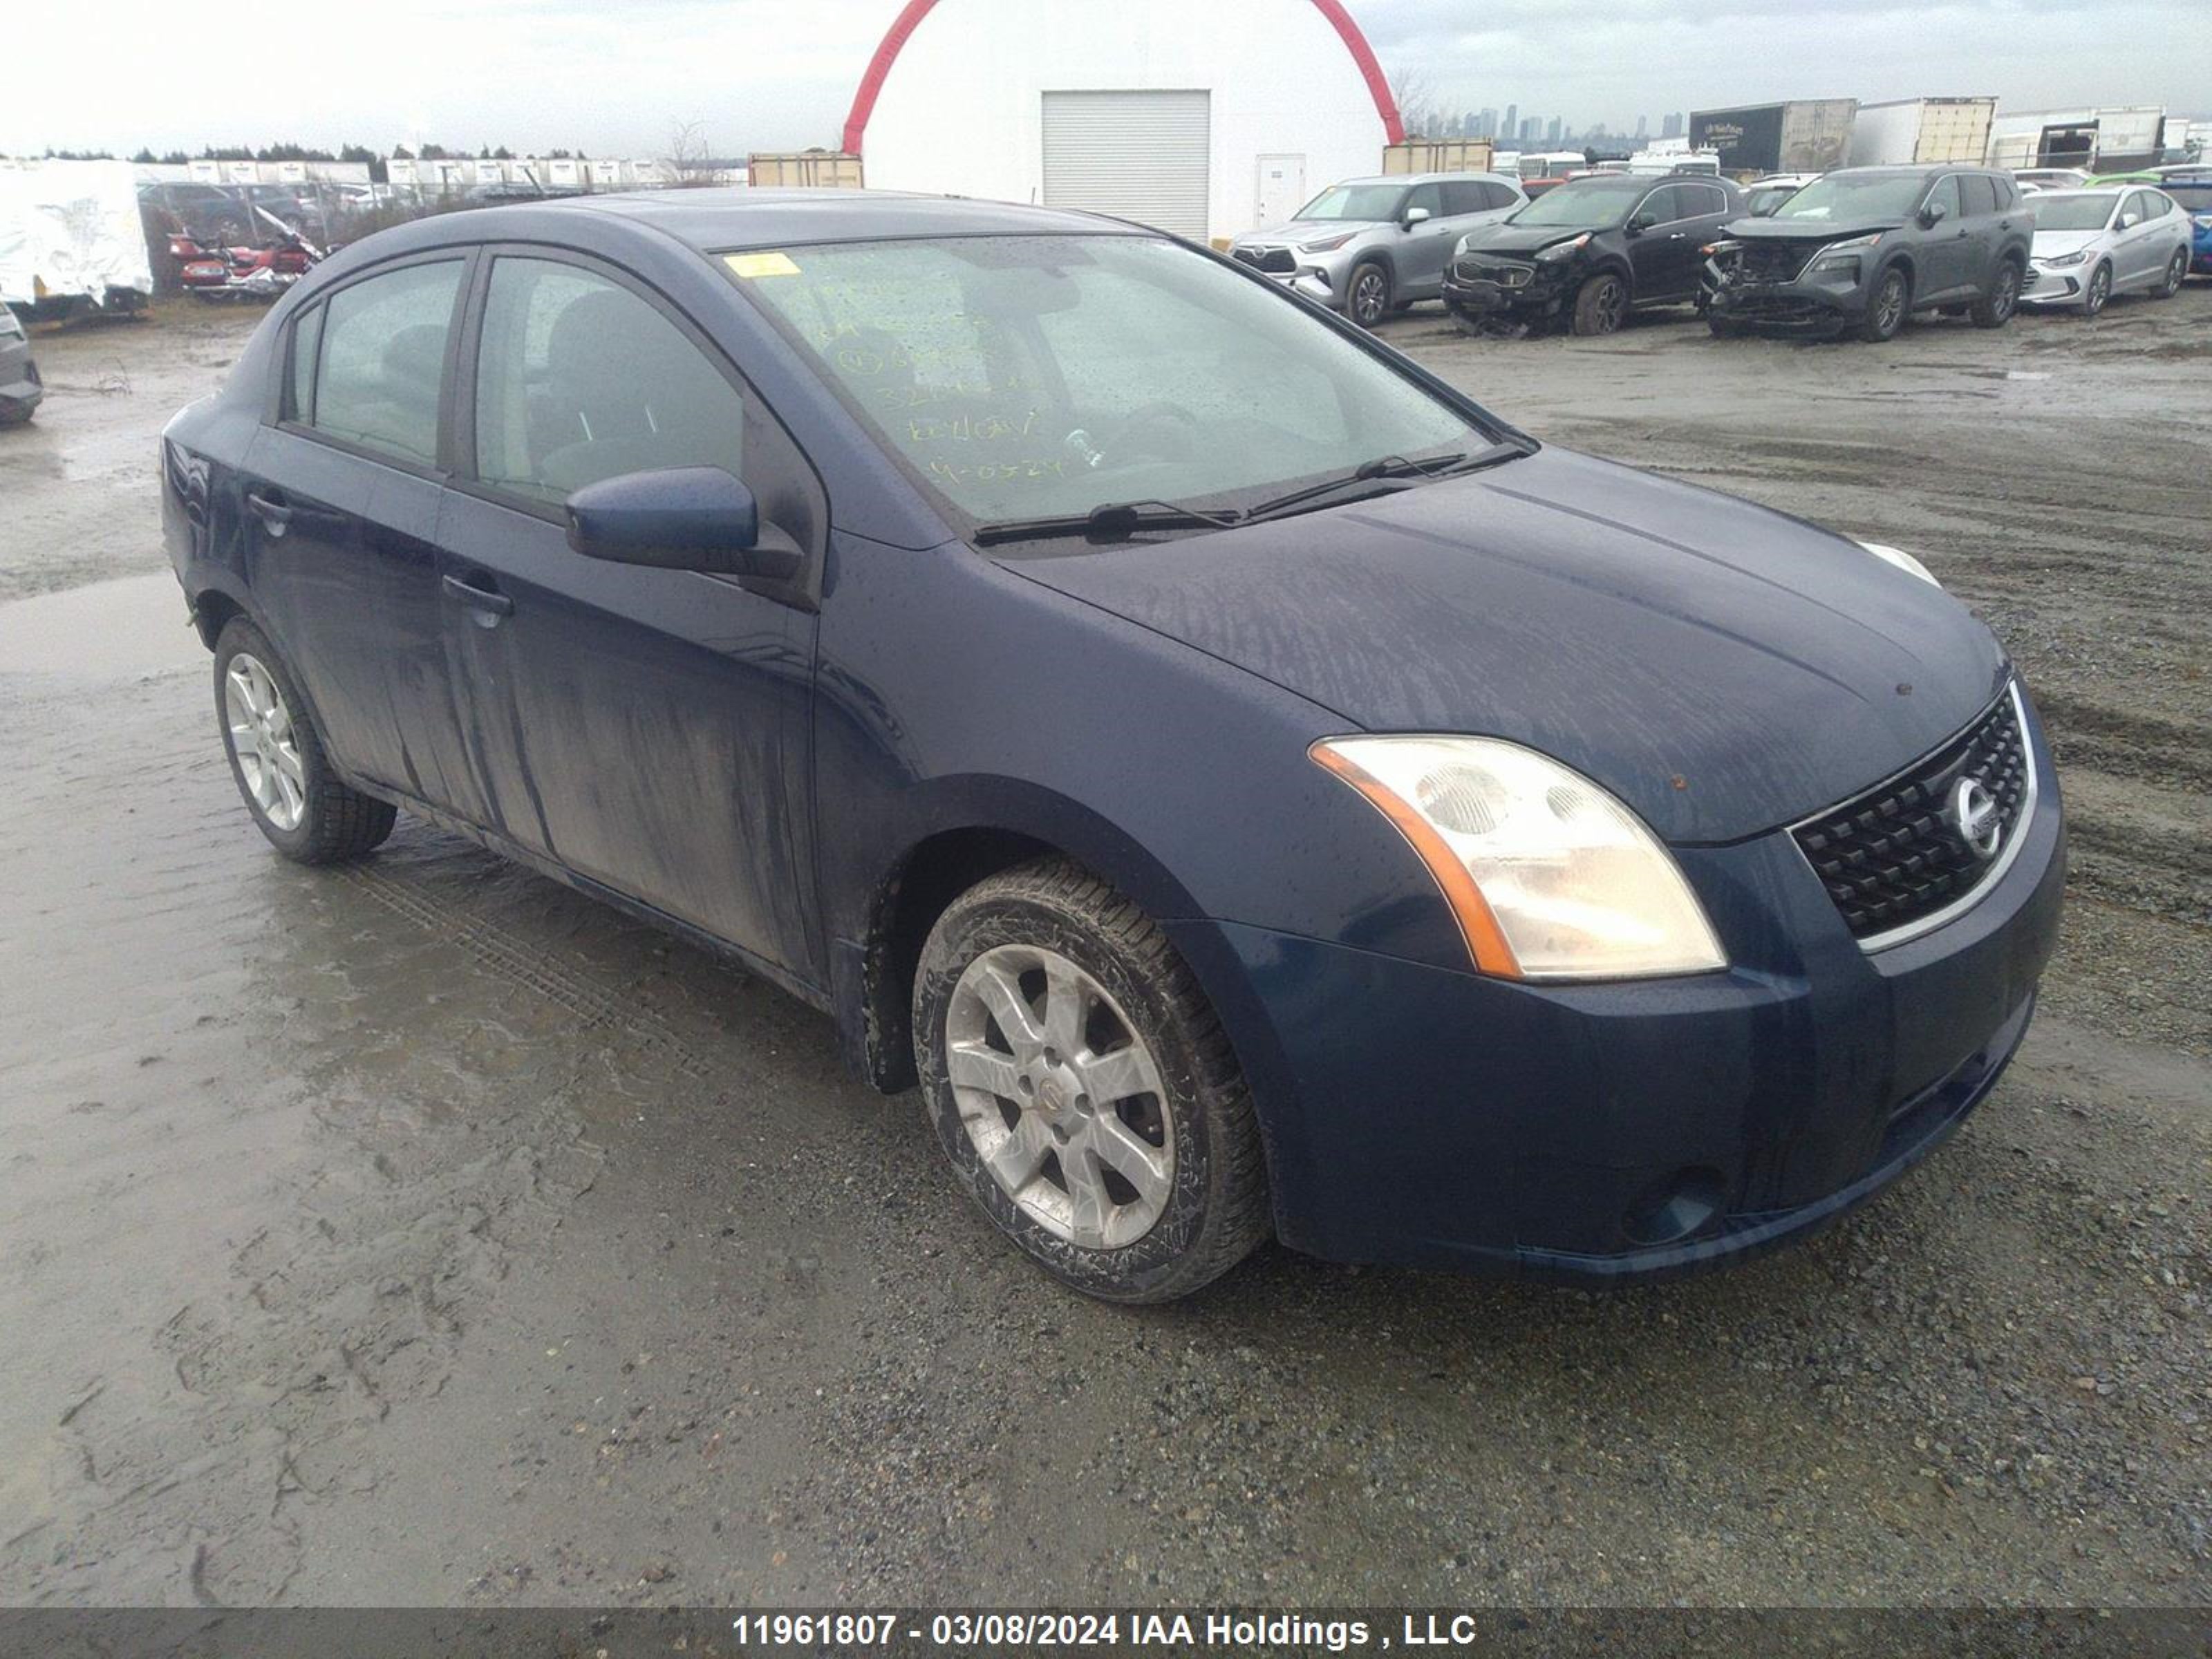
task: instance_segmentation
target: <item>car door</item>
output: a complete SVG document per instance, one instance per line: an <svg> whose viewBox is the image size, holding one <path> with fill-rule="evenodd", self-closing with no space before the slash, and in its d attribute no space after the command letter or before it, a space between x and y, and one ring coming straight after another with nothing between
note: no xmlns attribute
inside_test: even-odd
<svg viewBox="0 0 2212 1659"><path fill-rule="evenodd" d="M2132 288L2147 285L2162 273L2171 240L2161 222L2163 203L2152 191L2130 191L2122 202L2118 261L2122 268L2116 270L2117 285Z"/></svg>
<svg viewBox="0 0 2212 1659"><path fill-rule="evenodd" d="M1995 179L1987 173L1971 173L1957 175L1961 204L1960 225L1967 247L1966 279L1978 289L1985 290L1993 281L2005 239L2000 226L2001 204Z"/></svg>
<svg viewBox="0 0 2212 1659"><path fill-rule="evenodd" d="M575 489L611 477L669 468L718 465L753 487L763 517L808 548L817 575L828 514L819 484L798 448L693 322L630 274L583 256L538 248L489 250L477 283L459 404L464 471L440 523L445 638L467 706L470 736L505 834L520 846L811 982L818 981L807 811L807 722L815 635L812 601L804 589L765 589L733 577L589 560L568 547L562 503Z"/></svg>
<svg viewBox="0 0 2212 1659"><path fill-rule="evenodd" d="M465 748L441 635L435 538L447 437L442 416L471 260L464 252L443 251L374 267L293 314L286 325L286 371L273 422L258 429L240 467L247 506L247 580L263 619L315 708L330 748L347 771L477 823L487 822L487 804Z"/></svg>
<svg viewBox="0 0 2212 1659"><path fill-rule="evenodd" d="M1431 298L1441 294L1443 274L1458 236L1448 228L1440 185L1431 181L1412 187L1401 208L1401 219L1417 209L1427 210L1430 218L1404 228L1398 252L1397 298Z"/></svg>
<svg viewBox="0 0 2212 1659"><path fill-rule="evenodd" d="M1692 289L1696 245L1689 242L1682 222L1686 187L1669 183L1652 188L1631 210L1628 222L1636 228L1625 240L1633 276L1634 298L1638 304L1679 296Z"/></svg>
<svg viewBox="0 0 2212 1659"><path fill-rule="evenodd" d="M1958 175L1946 174L1936 179L1923 199L1919 212L1924 216L1932 210L1942 210L1937 223L1921 231L1918 255L1919 276L1914 295L1915 301L1930 301L1966 289L1976 283L1977 274L1972 268L1972 232L1964 222L1964 204Z"/></svg>

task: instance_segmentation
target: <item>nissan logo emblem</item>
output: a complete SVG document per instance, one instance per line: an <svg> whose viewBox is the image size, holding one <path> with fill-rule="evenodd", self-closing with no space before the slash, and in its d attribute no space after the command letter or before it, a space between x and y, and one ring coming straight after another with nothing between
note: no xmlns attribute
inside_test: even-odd
<svg viewBox="0 0 2212 1659"><path fill-rule="evenodd" d="M1963 842L1980 860L1986 862L1996 856L2005 832L1999 803L1978 779L1969 777L1960 780L1952 793L1949 806L1951 822Z"/></svg>

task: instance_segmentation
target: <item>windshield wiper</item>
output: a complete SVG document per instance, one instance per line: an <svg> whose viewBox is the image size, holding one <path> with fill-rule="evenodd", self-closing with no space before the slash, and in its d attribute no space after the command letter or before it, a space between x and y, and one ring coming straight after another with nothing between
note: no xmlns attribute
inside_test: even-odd
<svg viewBox="0 0 2212 1659"><path fill-rule="evenodd" d="M1241 522L1250 523L1310 509L1323 497L1357 485L1416 478L1427 479L1475 469L1525 455L1529 449L1519 443L1502 443L1473 453L1462 452L1415 460L1396 455L1377 458L1362 464L1350 473L1291 491L1247 509Z"/></svg>
<svg viewBox="0 0 2212 1659"><path fill-rule="evenodd" d="M979 526L972 538L978 546L1020 540L1081 535L1101 540L1120 540L1140 530L1228 528L1242 521L1243 516L1232 512L1216 514L1162 501L1144 500L1102 505L1085 514L997 522Z"/></svg>

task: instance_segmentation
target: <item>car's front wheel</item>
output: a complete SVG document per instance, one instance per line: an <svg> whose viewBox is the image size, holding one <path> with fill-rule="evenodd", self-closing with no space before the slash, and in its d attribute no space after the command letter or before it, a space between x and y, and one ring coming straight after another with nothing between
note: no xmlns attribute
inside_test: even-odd
<svg viewBox="0 0 2212 1659"><path fill-rule="evenodd" d="M1154 1304L1190 1293L1228 1271L1269 1234L1270 1213L1260 1139L1249 1097L1226 1036L1190 971L1164 935L1135 904L1074 864L1048 859L990 878L957 899L938 921L923 950L913 995L916 1059L928 1112L957 1174L994 1222L1027 1253L1071 1286L1109 1301Z"/></svg>
<svg viewBox="0 0 2212 1659"><path fill-rule="evenodd" d="M1617 274L1603 271L1586 280L1577 292L1572 310L1571 331L1577 336L1608 335L1620 329L1627 315L1629 299L1627 286Z"/></svg>
<svg viewBox="0 0 2212 1659"><path fill-rule="evenodd" d="M1910 282L1903 269L1893 265L1878 278L1859 327L1860 337L1867 342L1879 343L1893 338L1902 327L1909 310Z"/></svg>
<svg viewBox="0 0 2212 1659"><path fill-rule="evenodd" d="M2094 271L2085 292L2081 309L2086 316L2095 317L2104 309L2111 296L2112 276L2110 264L2100 263Z"/></svg>
<svg viewBox="0 0 2212 1659"><path fill-rule="evenodd" d="M1347 291L1346 308L1350 317L1362 327L1373 329L1389 313L1393 304L1393 284L1389 270L1379 262L1371 260L1361 263L1352 273Z"/></svg>
<svg viewBox="0 0 2212 1659"><path fill-rule="evenodd" d="M1974 325L1984 328L2001 327L2009 321L2016 310L2022 282L2021 268L2016 261L2008 258L2001 263L1986 293L1973 303L1970 314Z"/></svg>
<svg viewBox="0 0 2212 1659"><path fill-rule="evenodd" d="M297 685L264 634L241 617L226 624L216 643L214 689L220 729L234 780L258 828L278 851L295 861L311 865L341 861L365 854L389 837L397 817L393 806L352 789L337 776Z"/></svg>
<svg viewBox="0 0 2212 1659"><path fill-rule="evenodd" d="M2154 291L2154 297L2160 299L2170 299L2179 292L2187 275L2190 256L2188 249L2177 249L2167 264L2160 286Z"/></svg>

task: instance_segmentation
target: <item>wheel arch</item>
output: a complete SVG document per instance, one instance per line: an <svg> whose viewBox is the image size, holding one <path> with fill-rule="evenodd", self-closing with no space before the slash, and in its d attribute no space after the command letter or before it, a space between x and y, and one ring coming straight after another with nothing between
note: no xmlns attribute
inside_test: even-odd
<svg viewBox="0 0 2212 1659"><path fill-rule="evenodd" d="M1133 900L1158 922L1199 914L1187 890L1150 852L1100 813L1048 791L1009 781L978 779L947 790L942 805L915 823L872 882L854 938L840 937L834 949L832 994L842 1046L851 1066L872 1086L887 1094L914 1086L911 1002L915 972L928 933L954 899L984 878L1036 859L1060 856L1079 865Z"/></svg>

